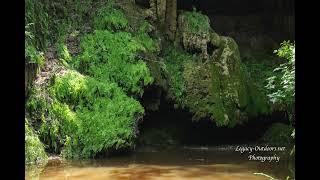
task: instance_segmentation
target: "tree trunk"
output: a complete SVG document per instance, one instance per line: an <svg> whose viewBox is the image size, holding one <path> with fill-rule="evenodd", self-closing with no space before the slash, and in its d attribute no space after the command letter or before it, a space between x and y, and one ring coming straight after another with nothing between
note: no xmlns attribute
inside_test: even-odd
<svg viewBox="0 0 320 180"><path fill-rule="evenodd" d="M171 41L175 39L175 34L177 27L177 0L167 0L166 7L166 22L165 20L166 28L166 33Z"/></svg>
<svg viewBox="0 0 320 180"><path fill-rule="evenodd" d="M153 13L153 19L157 21L160 28L161 29L167 34L170 40L174 40L177 27L177 0L151 0L149 1L151 10Z"/></svg>

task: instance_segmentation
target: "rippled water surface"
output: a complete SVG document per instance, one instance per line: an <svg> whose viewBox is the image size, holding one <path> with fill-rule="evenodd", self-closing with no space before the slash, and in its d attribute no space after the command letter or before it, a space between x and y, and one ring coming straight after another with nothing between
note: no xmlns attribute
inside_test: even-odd
<svg viewBox="0 0 320 180"><path fill-rule="evenodd" d="M46 166L42 168L27 168L26 173L26 179L57 180L67 180L71 179L88 180L109 180L135 179L140 180L177 179L222 180L265 180L270 179L265 176L253 173L265 173L274 177L283 179L290 173L286 165L287 161L283 159L276 163L253 161L248 161L248 154L241 154L235 151L231 148L185 147L183 148L176 148L164 150L160 150L156 148L143 148L134 153L127 155L95 160L75 161L68 161L57 164L50 163Z"/></svg>

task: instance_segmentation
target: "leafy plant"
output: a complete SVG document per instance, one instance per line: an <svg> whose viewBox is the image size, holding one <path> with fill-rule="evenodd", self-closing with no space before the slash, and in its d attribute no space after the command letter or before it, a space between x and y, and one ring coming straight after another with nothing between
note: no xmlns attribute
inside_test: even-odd
<svg viewBox="0 0 320 180"><path fill-rule="evenodd" d="M27 119L25 119L25 162L27 164L41 163L45 163L47 160L47 156L44 149L44 145L42 143L39 139L37 135L32 128L29 123Z"/></svg>
<svg viewBox="0 0 320 180"><path fill-rule="evenodd" d="M62 149L62 154L68 158L83 158L94 157L99 153L112 151L118 149L129 149L134 147L134 143L137 133L137 120L140 119L144 112L143 108L138 101L127 96L115 83L109 82L102 82L90 77L82 75L75 71L69 71L63 75L55 78L52 85L49 89L50 95L53 98L52 103L47 102L48 116L42 124L39 130L42 138L53 152L59 153Z"/></svg>
<svg viewBox="0 0 320 180"><path fill-rule="evenodd" d="M40 67L44 65L44 60L45 60L43 52L38 51L34 46L27 46L25 49L25 58L29 64L30 63L38 64Z"/></svg>
<svg viewBox="0 0 320 180"><path fill-rule="evenodd" d="M89 34L83 37L81 44L83 51L83 53L75 59L72 64L77 69L86 74L103 81L115 82L128 93L142 95L143 91L142 87L153 82L153 79L145 62L137 56L139 52L145 52L152 51L154 46L151 38L145 35L133 37L130 33L122 32L113 33L107 30L96 30L93 34Z"/></svg>
<svg viewBox="0 0 320 180"><path fill-rule="evenodd" d="M267 88L269 92L268 96L270 100L273 104L276 104L281 105L285 107L292 106L294 103L295 91L295 44L288 41L284 41L279 49L274 51L280 58L283 58L287 60L287 62L282 64L278 67L273 70L274 74L267 79L268 83L265 87Z"/></svg>
<svg viewBox="0 0 320 180"><path fill-rule="evenodd" d="M28 29L28 32L34 36L34 38L28 40L33 42L30 43L30 44L40 49L44 49L46 47L49 37L49 16L47 12L48 12L48 6L44 1L30 0L26 0L25 3L25 22Z"/></svg>
<svg viewBox="0 0 320 180"><path fill-rule="evenodd" d="M122 11L113 7L113 3L109 2L105 7L100 9L97 14L97 15L94 20L95 28L101 30L109 30L113 31L125 29L128 25L128 21Z"/></svg>
<svg viewBox="0 0 320 180"><path fill-rule="evenodd" d="M57 52L59 59L62 63L63 64L66 66L68 66L68 62L71 62L72 58L71 53L70 55L67 45L63 42L64 38L61 39L63 40L58 41L56 46L57 48Z"/></svg>
<svg viewBox="0 0 320 180"><path fill-rule="evenodd" d="M170 80L169 78L170 84L169 89L168 96L177 102L177 106L184 107L184 103L185 97L184 99L186 88L184 83L183 72L183 66L184 62L189 61L190 61L194 58L192 56L188 54L183 52L183 51L170 46L165 52L165 68L168 74L169 74Z"/></svg>

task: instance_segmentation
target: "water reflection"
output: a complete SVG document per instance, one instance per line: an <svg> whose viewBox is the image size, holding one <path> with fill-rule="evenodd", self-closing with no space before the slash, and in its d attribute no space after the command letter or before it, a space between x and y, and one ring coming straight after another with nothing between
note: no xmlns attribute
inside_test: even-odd
<svg viewBox="0 0 320 180"><path fill-rule="evenodd" d="M26 172L26 179L39 179L44 180L48 179L55 180L75 179L110 180L135 179L140 180L175 179L199 179L204 180L208 179L213 180L236 180L240 179L251 180L264 180L269 178L259 175L253 174L259 172L266 173L274 177L285 178L288 174L284 160L277 163L271 163L267 162L263 163L254 161L248 161L246 155L241 155L233 151L222 151L206 149L183 149L169 150L141 150L127 156L114 157L107 159L80 161L70 161L57 165L50 165L42 169L38 169L36 172L28 170Z"/></svg>

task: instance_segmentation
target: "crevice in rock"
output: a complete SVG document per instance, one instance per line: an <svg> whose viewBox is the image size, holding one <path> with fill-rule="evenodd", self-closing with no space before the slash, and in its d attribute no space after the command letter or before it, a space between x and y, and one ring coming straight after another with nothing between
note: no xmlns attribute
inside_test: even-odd
<svg viewBox="0 0 320 180"><path fill-rule="evenodd" d="M220 47L218 47L214 45L210 42L208 42L207 45L207 51L209 55L212 55L214 51L218 49Z"/></svg>

